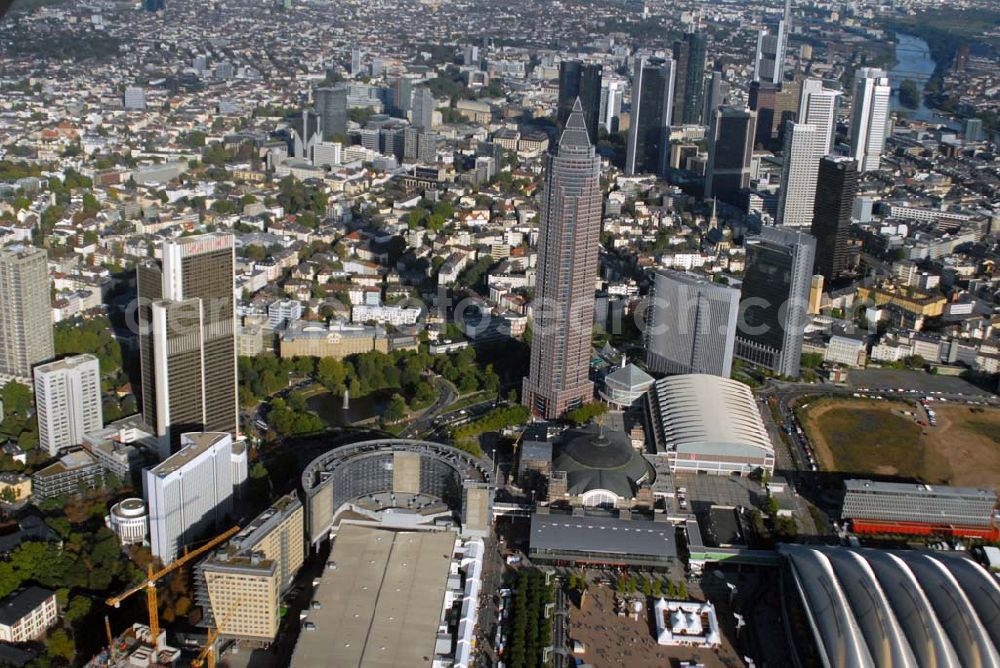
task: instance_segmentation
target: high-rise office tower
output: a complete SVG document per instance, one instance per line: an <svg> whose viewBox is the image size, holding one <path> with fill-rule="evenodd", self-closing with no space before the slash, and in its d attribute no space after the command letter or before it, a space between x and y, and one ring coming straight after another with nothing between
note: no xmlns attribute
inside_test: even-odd
<svg viewBox="0 0 1000 668"><path fill-rule="evenodd" d="M811 231L816 240L815 273L822 274L827 285L844 275L847 263L847 250L853 205L858 187L858 164L853 158L829 155L821 159L818 178Z"/></svg>
<svg viewBox="0 0 1000 668"><path fill-rule="evenodd" d="M411 77L400 75L392 82L392 98L391 113L396 116L402 118L406 118L407 114L411 109L412 105L413 89L413 83Z"/></svg>
<svg viewBox="0 0 1000 668"><path fill-rule="evenodd" d="M546 182L541 202L537 281L529 377L524 380L522 401L534 414L550 420L591 399L594 391L589 376L591 337L594 309L594 279L597 274L598 250L602 202L600 179L600 159L589 139L582 104L577 100L567 121L556 151L546 158Z"/></svg>
<svg viewBox="0 0 1000 668"><path fill-rule="evenodd" d="M351 52L351 64L350 73L352 77L357 77L362 73L363 63L363 56L362 49L358 46L353 46Z"/></svg>
<svg viewBox="0 0 1000 668"><path fill-rule="evenodd" d="M660 270L655 274L651 306L647 316L646 361L649 369L656 372L675 374L700 373L717 375L728 378L731 374L733 353L739 312L740 290L714 283L705 277L668 270Z"/></svg>
<svg viewBox="0 0 1000 668"><path fill-rule="evenodd" d="M735 356L747 362L767 368L780 375L793 378L799 375L802 346L807 316L816 243L812 236L802 231L775 227L763 227L760 236L746 240L747 260L741 295L741 318L737 330Z"/></svg>
<svg viewBox="0 0 1000 668"><path fill-rule="evenodd" d="M176 444L181 433L202 430L236 433L238 428L237 380L234 315L234 248L233 235L214 233L170 240L163 243L162 262L140 265L138 276L143 417L167 447Z"/></svg>
<svg viewBox="0 0 1000 668"><path fill-rule="evenodd" d="M600 102L602 86L602 68L600 64L595 64L564 60L560 62L557 118L560 128L564 127L577 99L580 99L591 143L596 145L598 128L601 121L600 112Z"/></svg>
<svg viewBox="0 0 1000 668"><path fill-rule="evenodd" d="M810 79L803 82L797 122L788 124L785 131L784 155L777 223L791 227L810 227L812 223L813 208L820 159L832 151L835 134L835 125L838 91L826 89L820 80Z"/></svg>
<svg viewBox="0 0 1000 668"><path fill-rule="evenodd" d="M427 132L431 130L433 126L433 115L436 105L435 99L429 88L425 86L419 86L414 89L412 97L412 125L419 130Z"/></svg>
<svg viewBox="0 0 1000 668"><path fill-rule="evenodd" d="M17 244L0 249L0 374L30 379L34 365L51 359L54 355L54 348L50 288L46 253L44 249Z"/></svg>
<svg viewBox="0 0 1000 668"><path fill-rule="evenodd" d="M978 118L969 118L964 121L963 130L963 134L964 138L967 143L975 143L982 142L985 138L982 119Z"/></svg>
<svg viewBox="0 0 1000 668"><path fill-rule="evenodd" d="M98 358L92 355L82 354L38 366L33 369L36 408L40 446L53 456L57 455L60 449L80 445L85 434L95 432L103 428L103 419L101 395L101 378Z"/></svg>
<svg viewBox="0 0 1000 668"><path fill-rule="evenodd" d="M891 105L891 89L888 76L882 69L865 67L855 73L850 134L851 154L858 164L859 172L865 172L878 170L888 131Z"/></svg>
<svg viewBox="0 0 1000 668"><path fill-rule="evenodd" d="M697 124L701 122L703 107L707 50L707 38L704 32L690 32L685 34L682 40L675 41L673 47L673 57L677 67L677 72L672 119L675 124Z"/></svg>
<svg viewBox="0 0 1000 668"><path fill-rule="evenodd" d="M321 119L321 126L324 140L329 141L337 137L346 137L348 116L348 87L341 82L331 87L318 88L314 92L314 101L316 110Z"/></svg>
<svg viewBox="0 0 1000 668"><path fill-rule="evenodd" d="M709 135L709 153L705 184L705 199L715 198L735 206L742 206L742 192L749 187L751 159L753 151L756 119L756 112L733 107L719 107L713 114Z"/></svg>
<svg viewBox="0 0 1000 668"><path fill-rule="evenodd" d="M780 150L783 145L786 125L789 121L796 122L802 83L785 81L779 84L752 82L749 91L749 108L757 112L757 125L755 145L760 145L769 150Z"/></svg>
<svg viewBox="0 0 1000 668"><path fill-rule="evenodd" d="M765 28L759 31L754 66L753 81L777 84L783 80L784 70L784 63L790 28L790 2L786 0L783 19L773 28Z"/></svg>
<svg viewBox="0 0 1000 668"><path fill-rule="evenodd" d="M728 85L722 78L722 72L715 69L708 78L705 96L705 101L702 116L702 124L708 126L711 124L714 112L719 107L724 104L728 94Z"/></svg>
<svg viewBox="0 0 1000 668"><path fill-rule="evenodd" d="M602 81L600 105L599 113L600 123L608 133L614 133L618 131L620 117L625 87L625 82L618 80Z"/></svg>
<svg viewBox="0 0 1000 668"><path fill-rule="evenodd" d="M806 79L802 82L800 101L796 122L815 125L821 135L823 155L832 152L834 144L836 127L836 113L840 91L826 88L820 79Z"/></svg>
<svg viewBox="0 0 1000 668"><path fill-rule="evenodd" d="M233 521L233 497L246 479L247 452L243 444L233 442L232 434L214 432L184 433L180 438L181 449L153 468L145 471L144 492L149 508L149 523L152 555L166 563L173 561L185 547L223 528L225 522Z"/></svg>
<svg viewBox="0 0 1000 668"><path fill-rule="evenodd" d="M145 90L142 86L129 86L125 88L123 96L123 106L125 110L142 110L146 109Z"/></svg>
<svg viewBox="0 0 1000 668"><path fill-rule="evenodd" d="M676 71L674 60L635 58L632 103L625 171L629 175L646 172L661 175L665 173L669 157L669 129L672 121L675 75Z"/></svg>
<svg viewBox="0 0 1000 668"><path fill-rule="evenodd" d="M819 161L825 153L821 134L815 125L799 123L789 123L785 131L785 139L777 219L778 224L790 227L810 227L812 223Z"/></svg>

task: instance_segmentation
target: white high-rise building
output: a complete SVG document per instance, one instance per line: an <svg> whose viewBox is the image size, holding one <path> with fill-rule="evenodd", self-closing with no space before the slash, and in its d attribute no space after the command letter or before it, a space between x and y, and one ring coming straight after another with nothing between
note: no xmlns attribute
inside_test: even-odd
<svg viewBox="0 0 1000 668"><path fill-rule="evenodd" d="M818 79L805 79L802 84L802 88L797 120L798 123L815 125L821 134L821 140L824 152L817 157L817 162L822 156L831 152L834 145L838 99L841 93L835 90L825 88L822 81Z"/></svg>
<svg viewBox="0 0 1000 668"><path fill-rule="evenodd" d="M815 125L790 122L785 132L784 152L784 162L782 171L777 222L782 226L811 228L819 162L824 153L822 133Z"/></svg>
<svg viewBox="0 0 1000 668"><path fill-rule="evenodd" d="M615 80L605 80L602 84L599 113L600 123L608 133L614 133L617 129L618 119L621 113L621 109L624 95L625 85L625 81Z"/></svg>
<svg viewBox="0 0 1000 668"><path fill-rule="evenodd" d="M223 522L233 515L233 497L245 481L247 468L246 449L242 443L234 444L232 436L228 433L207 432L203 433L186 433L181 436L181 449L157 466L145 472L144 491L149 508L149 526L152 554L166 563L175 559L184 546L223 528Z"/></svg>
<svg viewBox="0 0 1000 668"><path fill-rule="evenodd" d="M318 167L334 167L340 165L342 161L342 144L338 142L318 142L314 145L313 152L313 164Z"/></svg>
<svg viewBox="0 0 1000 668"><path fill-rule="evenodd" d="M832 150L835 137L835 131L838 91L826 89L819 79L808 79L803 82L797 123L789 123L785 132L784 156L777 222L781 225L792 227L811 227L820 160Z"/></svg>
<svg viewBox="0 0 1000 668"><path fill-rule="evenodd" d="M881 157L884 147L889 125L891 102L891 88L888 76L883 70L876 68L860 68L855 75L850 133L851 155L857 161L859 171L865 172L879 169Z"/></svg>
<svg viewBox="0 0 1000 668"><path fill-rule="evenodd" d="M81 444L86 434L98 431L103 427L99 360L91 354L82 354L35 367L33 373L40 446L53 456L57 455L59 450Z"/></svg>

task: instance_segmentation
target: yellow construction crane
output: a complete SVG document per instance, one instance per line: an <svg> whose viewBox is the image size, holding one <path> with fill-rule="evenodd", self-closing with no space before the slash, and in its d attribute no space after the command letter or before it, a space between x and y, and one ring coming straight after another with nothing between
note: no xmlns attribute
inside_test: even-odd
<svg viewBox="0 0 1000 668"><path fill-rule="evenodd" d="M107 605L118 608L123 600L144 589L146 590L149 624L152 642L156 643L160 630L156 584L160 579L182 567L186 563L226 541L240 531L240 526L235 526L213 538L203 545L192 551L188 552L160 570L154 571L152 563L148 564L146 580L134 586L118 596L107 599Z"/></svg>
<svg viewBox="0 0 1000 668"><path fill-rule="evenodd" d="M219 629L227 621L240 610L243 604L244 600L241 599L239 603L231 610L227 614L226 618L217 621L208 631L205 645L191 664L193 668L201 668L205 665L207 659L207 668L216 668L217 655L215 649L215 644L220 634Z"/></svg>
<svg viewBox="0 0 1000 668"><path fill-rule="evenodd" d="M212 627L208 632L206 643L197 657L193 660L191 664L193 668L202 668L205 664L207 658L207 668L216 668L216 660L215 643L218 639L219 633L217 627Z"/></svg>

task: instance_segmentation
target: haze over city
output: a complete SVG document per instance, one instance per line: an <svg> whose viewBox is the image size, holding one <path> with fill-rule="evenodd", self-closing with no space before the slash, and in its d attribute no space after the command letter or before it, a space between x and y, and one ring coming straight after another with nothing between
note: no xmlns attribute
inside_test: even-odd
<svg viewBox="0 0 1000 668"><path fill-rule="evenodd" d="M0 5L0 665L24 666L567 668L571 666L1000 666L1000 236L1000 9L993 0L712 1L570 0L16 0Z"/></svg>

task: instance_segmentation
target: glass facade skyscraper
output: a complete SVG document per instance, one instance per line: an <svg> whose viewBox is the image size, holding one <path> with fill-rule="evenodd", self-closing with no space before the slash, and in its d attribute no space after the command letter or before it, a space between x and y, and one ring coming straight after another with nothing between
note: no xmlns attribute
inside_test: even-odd
<svg viewBox="0 0 1000 668"><path fill-rule="evenodd" d="M691 32L685 34L682 40L674 41L673 56L677 66L677 76L674 94L673 122L677 124L697 124L701 122L704 95L707 52L707 38L704 32Z"/></svg>
<svg viewBox="0 0 1000 668"><path fill-rule="evenodd" d="M672 104L675 79L675 65L673 60L635 58L634 70L632 108L626 159L625 174L649 173L661 175L665 173L669 155L669 129L672 119Z"/></svg>
<svg viewBox="0 0 1000 668"><path fill-rule="evenodd" d="M816 240L815 274L822 274L827 284L843 276L847 266L847 250L853 205L858 187L858 163L851 158L831 155L820 160L812 226L811 231Z"/></svg>
<svg viewBox="0 0 1000 668"><path fill-rule="evenodd" d="M596 145L598 128L600 121L600 108L602 81L602 65L563 60L560 64L558 108L557 117L560 128L564 128L576 100L580 100L591 143Z"/></svg>
<svg viewBox="0 0 1000 668"><path fill-rule="evenodd" d="M759 236L746 240L747 260L741 296L741 311L736 340L736 358L764 367L780 375L793 378L799 375L802 346L816 246L815 239L809 234L796 230L777 227L764 227Z"/></svg>

